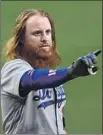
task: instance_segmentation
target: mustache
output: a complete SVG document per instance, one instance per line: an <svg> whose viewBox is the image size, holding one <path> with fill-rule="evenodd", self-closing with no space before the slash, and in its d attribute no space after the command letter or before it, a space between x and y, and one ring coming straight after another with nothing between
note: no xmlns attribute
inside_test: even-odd
<svg viewBox="0 0 103 135"><path fill-rule="evenodd" d="M39 45L39 47L43 47L50 46L48 47L52 46L48 43L43 43Z"/></svg>

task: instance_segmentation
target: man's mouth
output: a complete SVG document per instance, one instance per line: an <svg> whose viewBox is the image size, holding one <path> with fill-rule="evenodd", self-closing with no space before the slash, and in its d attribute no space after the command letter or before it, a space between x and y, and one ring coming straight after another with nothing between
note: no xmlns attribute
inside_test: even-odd
<svg viewBox="0 0 103 135"><path fill-rule="evenodd" d="M50 47L50 45L41 45L40 48L46 48Z"/></svg>

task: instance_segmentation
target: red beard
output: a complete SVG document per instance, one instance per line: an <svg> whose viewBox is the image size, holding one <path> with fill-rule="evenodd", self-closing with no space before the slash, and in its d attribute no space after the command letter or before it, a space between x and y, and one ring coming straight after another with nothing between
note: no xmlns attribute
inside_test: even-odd
<svg viewBox="0 0 103 135"><path fill-rule="evenodd" d="M27 50L24 49L25 55L25 60L28 61L33 68L55 68L55 66L57 62L56 60L57 54L54 48L52 46L49 51L45 51L45 49L38 48L34 48ZM58 59L59 61L59 58Z"/></svg>

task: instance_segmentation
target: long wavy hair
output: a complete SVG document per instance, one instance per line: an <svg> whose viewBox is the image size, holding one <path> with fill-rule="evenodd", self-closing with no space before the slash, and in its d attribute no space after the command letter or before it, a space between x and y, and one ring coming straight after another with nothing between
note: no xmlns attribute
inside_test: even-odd
<svg viewBox="0 0 103 135"><path fill-rule="evenodd" d="M6 54L6 60L8 61L16 59L21 58L21 47L22 47L24 43L23 42L25 31L26 26L26 22L28 19L30 17L34 15L40 15L44 17L47 17L51 25L52 31L52 39L54 46L55 55L54 59L55 58L52 66L55 67L59 65L61 61L61 59L56 46L56 40L55 33L54 22L51 17L48 13L42 10L30 9L24 11L17 17L15 26L12 33L12 38L8 40L7 44L6 45L6 51L5 56Z"/></svg>

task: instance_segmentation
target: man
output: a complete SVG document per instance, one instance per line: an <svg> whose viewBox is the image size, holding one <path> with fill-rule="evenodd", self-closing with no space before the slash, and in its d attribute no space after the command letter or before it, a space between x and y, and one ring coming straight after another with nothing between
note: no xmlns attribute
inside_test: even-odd
<svg viewBox="0 0 103 135"><path fill-rule="evenodd" d="M2 109L3 129L5 134L62 134L66 134L65 127L64 117L63 112L66 101L63 85L66 82L81 76L85 76L90 74L89 69L93 69L95 73L97 71L97 67L92 66L97 63L96 56L94 53L89 54L86 56L81 57L75 61L72 65L66 68L62 69L56 69L59 65L61 60L56 47L56 43L54 23L49 14L43 11L32 9L21 12L16 21L16 24L13 30L13 35L11 39L7 42L6 55L7 61L3 67L1 73L1 105Z"/></svg>

